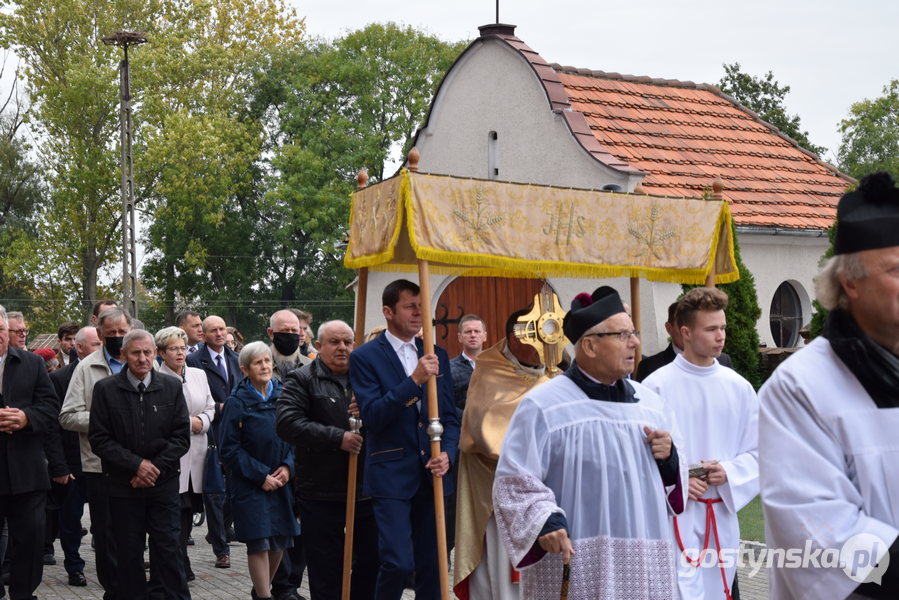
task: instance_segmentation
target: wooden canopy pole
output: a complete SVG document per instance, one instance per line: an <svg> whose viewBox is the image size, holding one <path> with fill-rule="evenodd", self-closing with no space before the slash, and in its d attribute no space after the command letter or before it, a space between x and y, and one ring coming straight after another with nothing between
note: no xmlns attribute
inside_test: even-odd
<svg viewBox="0 0 899 600"><path fill-rule="evenodd" d="M347 490L345 521L345 533L341 599L350 600L355 508L358 462L358 455L349 452L348 463ZM358 277L355 316L354 346L363 342L365 334L365 326L368 268L364 267L359 270ZM368 176L366 170L361 168L357 176L357 190L363 189L367 186ZM359 434L362 424L362 420L352 415L349 419L349 425L351 432Z"/></svg>
<svg viewBox="0 0 899 600"><path fill-rule="evenodd" d="M640 294L640 279L633 276L630 280L630 291L631 315L635 330L640 331L641 327ZM634 374L641 361L641 355L642 341L638 338L639 344L635 351L634 362Z"/></svg>
<svg viewBox="0 0 899 600"><path fill-rule="evenodd" d="M354 330L355 340L355 346L361 345L365 338L365 322L366 314L368 267L361 267L358 272ZM363 168L358 172L357 179L357 190L362 190L367 186L368 180L368 176L367 171Z"/></svg>
<svg viewBox="0 0 899 600"><path fill-rule="evenodd" d="M438 557L441 597L445 600L449 600L448 559L447 553L443 481L442 477L432 476L434 495ZM424 351L427 355L434 353L434 336L432 318L428 260L418 260L419 280L422 314ZM431 458L439 456L441 452L441 438L443 428L439 420L438 394L436 377L432 375L427 379L427 393L429 424L427 431L430 441Z"/></svg>
<svg viewBox="0 0 899 600"><path fill-rule="evenodd" d="M448 558L447 551L443 481L442 477L432 476L433 485L437 541L438 562L441 596L442 600L449 600ZM419 280L422 320L424 354L434 354L434 332L432 319L429 263L425 260L418 260ZM441 437L444 429L440 423L437 384L436 376L431 375L426 382L429 422L427 430L430 441L431 458L439 457L441 451ZM408 169L413 172L417 171L421 153L413 146L408 155Z"/></svg>
<svg viewBox="0 0 899 600"><path fill-rule="evenodd" d="M716 287L716 269L717 247L712 249L712 256L711 267L706 279L705 284L706 287ZM713 192L711 196L711 200L719 201L723 200L723 196L724 182L720 177L716 177L712 183L712 188Z"/></svg>

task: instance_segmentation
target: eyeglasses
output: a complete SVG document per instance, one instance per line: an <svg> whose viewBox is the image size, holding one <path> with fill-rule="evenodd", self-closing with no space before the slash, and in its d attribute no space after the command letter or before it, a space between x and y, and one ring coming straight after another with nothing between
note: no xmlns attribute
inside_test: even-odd
<svg viewBox="0 0 899 600"><path fill-rule="evenodd" d="M164 349L167 351L169 351L177 353L186 353L188 349L184 346L171 346Z"/></svg>
<svg viewBox="0 0 899 600"><path fill-rule="evenodd" d="M30 330L28 329L9 329L9 333L18 335L22 336L26 336L28 335Z"/></svg>
<svg viewBox="0 0 899 600"><path fill-rule="evenodd" d="M616 336L620 342L627 342L630 338L632 336L639 339L640 333L638 330L633 330L631 331L603 332L591 333L586 334L582 337L596 336L597 337Z"/></svg>

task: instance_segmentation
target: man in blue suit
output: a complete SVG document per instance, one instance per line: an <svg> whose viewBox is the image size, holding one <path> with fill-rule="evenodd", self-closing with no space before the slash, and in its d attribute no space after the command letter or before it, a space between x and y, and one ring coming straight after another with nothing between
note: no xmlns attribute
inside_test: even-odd
<svg viewBox="0 0 899 600"><path fill-rule="evenodd" d="M384 289L382 300L387 330L376 339L361 346L350 355L350 381L362 416L367 446L363 495L372 497L379 538L380 566L375 595L378 600L397 600L401 597L406 576L415 571L415 591L417 600L440 599L432 476L443 477L443 494L453 494L455 484L449 467L457 461L459 422L454 409L453 389L448 358L444 350L435 347L435 354L424 354L422 341L414 337L422 325L421 301L418 285L406 280L396 280ZM439 456L431 458L428 434L428 407L425 383L432 374L437 377L440 420L444 429Z"/></svg>
<svg viewBox="0 0 899 600"><path fill-rule="evenodd" d="M186 361L188 366L202 369L206 375L215 406L215 418L209 431L210 441L218 442L218 422L225 402L234 386L242 378L237 354L226 345L227 331L225 321L218 316L209 315L203 321L204 344L200 345L198 350L188 355ZM230 568L230 550L227 543L226 526L231 519L226 519L225 493L205 493L203 497L205 506L208 532L207 540L211 545L216 556L215 568Z"/></svg>

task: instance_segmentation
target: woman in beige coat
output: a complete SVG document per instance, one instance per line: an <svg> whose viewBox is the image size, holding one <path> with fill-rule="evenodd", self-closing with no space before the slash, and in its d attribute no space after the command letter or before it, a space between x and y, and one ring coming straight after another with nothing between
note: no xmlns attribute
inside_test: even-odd
<svg viewBox="0 0 899 600"><path fill-rule="evenodd" d="M185 361L187 354L187 337L183 330L177 327L167 327L156 333L155 342L163 363L158 372L181 379L185 399L191 423L190 445L187 453L181 457L180 470L179 491L181 495L181 521L180 544L185 573L189 582L196 577L192 571L186 549L192 526L193 514L203 510L202 498L205 462L207 450L207 432L214 417L214 404L205 373L200 369L186 366Z"/></svg>

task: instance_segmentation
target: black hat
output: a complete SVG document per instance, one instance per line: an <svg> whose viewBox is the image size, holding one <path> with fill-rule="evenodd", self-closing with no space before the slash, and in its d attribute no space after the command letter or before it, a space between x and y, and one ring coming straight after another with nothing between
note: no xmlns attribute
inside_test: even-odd
<svg viewBox="0 0 899 600"><path fill-rule="evenodd" d="M837 212L837 228L833 252L838 255L895 246L899 246L899 191L890 175L885 172L876 172L863 177L857 189L842 196L839 202Z"/></svg>
<svg viewBox="0 0 899 600"><path fill-rule="evenodd" d="M571 303L571 308L564 318L563 331L571 343L575 344L586 331L610 317L614 315L625 311L623 304L617 291L608 286L601 286L594 291L592 295L585 293L578 294Z"/></svg>

